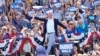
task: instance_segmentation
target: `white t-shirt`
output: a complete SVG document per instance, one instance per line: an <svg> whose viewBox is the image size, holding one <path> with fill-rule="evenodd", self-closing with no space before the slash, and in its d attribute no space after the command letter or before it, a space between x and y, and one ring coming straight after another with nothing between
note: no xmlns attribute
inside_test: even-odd
<svg viewBox="0 0 100 56"><path fill-rule="evenodd" d="M47 26L47 33L55 32L54 25L54 19L48 19L47 24L46 28Z"/></svg>

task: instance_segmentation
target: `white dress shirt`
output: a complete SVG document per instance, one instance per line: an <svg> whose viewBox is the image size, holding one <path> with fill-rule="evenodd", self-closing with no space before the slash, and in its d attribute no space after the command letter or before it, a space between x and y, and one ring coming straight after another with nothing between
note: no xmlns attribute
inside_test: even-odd
<svg viewBox="0 0 100 56"><path fill-rule="evenodd" d="M55 32L54 25L54 19L48 19L47 24L46 28L47 26L47 33L50 33Z"/></svg>

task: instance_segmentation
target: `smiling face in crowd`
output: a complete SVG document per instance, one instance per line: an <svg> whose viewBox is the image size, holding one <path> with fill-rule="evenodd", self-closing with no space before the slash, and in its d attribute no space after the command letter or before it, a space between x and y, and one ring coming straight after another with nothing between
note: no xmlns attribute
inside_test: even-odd
<svg viewBox="0 0 100 56"><path fill-rule="evenodd" d="M69 23L68 27L72 29L73 27L74 29L74 24L73 23Z"/></svg>
<svg viewBox="0 0 100 56"><path fill-rule="evenodd" d="M17 32L15 28L13 28L12 31L12 33L16 34Z"/></svg>
<svg viewBox="0 0 100 56"><path fill-rule="evenodd" d="M51 19L53 18L53 13L51 12L48 13L48 18Z"/></svg>

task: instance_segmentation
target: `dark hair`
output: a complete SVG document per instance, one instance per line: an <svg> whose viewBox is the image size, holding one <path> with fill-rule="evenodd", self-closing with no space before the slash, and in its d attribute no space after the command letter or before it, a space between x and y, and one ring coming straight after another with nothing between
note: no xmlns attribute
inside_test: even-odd
<svg viewBox="0 0 100 56"><path fill-rule="evenodd" d="M31 53L27 52L26 51L25 56L31 56Z"/></svg>
<svg viewBox="0 0 100 56"><path fill-rule="evenodd" d="M76 14L75 19L75 20L79 20L76 18L82 18Z"/></svg>
<svg viewBox="0 0 100 56"><path fill-rule="evenodd" d="M80 9L79 8L79 13L83 14L82 13L84 12Z"/></svg>

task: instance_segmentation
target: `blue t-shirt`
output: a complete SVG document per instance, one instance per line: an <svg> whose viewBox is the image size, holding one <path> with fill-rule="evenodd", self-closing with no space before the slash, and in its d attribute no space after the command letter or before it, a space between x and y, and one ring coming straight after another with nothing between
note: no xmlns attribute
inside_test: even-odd
<svg viewBox="0 0 100 56"><path fill-rule="evenodd" d="M76 29L77 33L82 34L80 33L84 33L88 30L86 30L86 25L82 24L82 26L78 25Z"/></svg>
<svg viewBox="0 0 100 56"><path fill-rule="evenodd" d="M18 26L18 20L14 19L13 18L12 23L16 28L17 30Z"/></svg>
<svg viewBox="0 0 100 56"><path fill-rule="evenodd" d="M68 31L70 30L66 30L67 37L70 38L71 37L71 33L75 33L75 29L71 29L73 30Z"/></svg>
<svg viewBox="0 0 100 56"><path fill-rule="evenodd" d="M70 30L66 30L66 34L68 34L75 33L75 29L71 29L73 30L68 31Z"/></svg>

